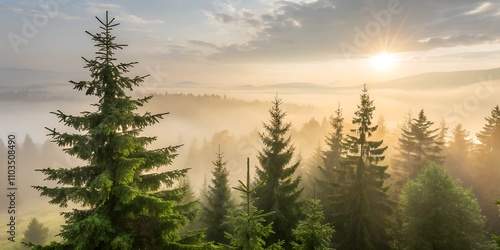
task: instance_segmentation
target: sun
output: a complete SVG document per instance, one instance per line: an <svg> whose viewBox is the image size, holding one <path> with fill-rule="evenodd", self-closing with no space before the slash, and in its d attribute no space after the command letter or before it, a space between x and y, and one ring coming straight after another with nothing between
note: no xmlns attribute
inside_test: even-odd
<svg viewBox="0 0 500 250"><path fill-rule="evenodd" d="M396 62L396 59L394 55L389 53L384 52L377 55L371 57L371 61L372 65L378 69L388 69L392 67L393 67Z"/></svg>

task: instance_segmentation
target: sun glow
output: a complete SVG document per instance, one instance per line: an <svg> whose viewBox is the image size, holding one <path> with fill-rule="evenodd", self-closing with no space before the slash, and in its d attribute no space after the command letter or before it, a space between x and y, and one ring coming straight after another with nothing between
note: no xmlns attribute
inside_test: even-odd
<svg viewBox="0 0 500 250"><path fill-rule="evenodd" d="M372 57L371 56L371 61L372 65L378 69L388 69L395 65L396 59L394 56L394 55L387 53L383 52L385 53L381 53Z"/></svg>

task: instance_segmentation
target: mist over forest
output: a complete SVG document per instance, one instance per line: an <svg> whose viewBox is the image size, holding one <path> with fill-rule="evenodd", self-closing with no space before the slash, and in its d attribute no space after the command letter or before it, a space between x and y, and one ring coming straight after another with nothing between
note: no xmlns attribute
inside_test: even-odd
<svg viewBox="0 0 500 250"><path fill-rule="evenodd" d="M500 53L498 28L485 25L498 22L500 6L491 2L459 1L440 2L430 1L334 1L330 0L252 1L164 1L141 4L132 0L108 3L55 1L35 4L24 2L3 5L0 28L9 41L0 43L2 58L11 58L0 62L0 161L7 164L0 172L0 187L5 194L0 205L1 233L0 248L8 250L113 249L149 249L188 250L205 249L278 250L471 249L500 250L500 69L495 61ZM76 35L75 28L89 26L88 14L95 15L98 27ZM123 21L125 29L117 28ZM64 39L53 38L64 34Z"/></svg>
<svg viewBox="0 0 500 250"><path fill-rule="evenodd" d="M145 130L143 136L158 136L150 148L159 148L171 145L182 145L176 158L168 169L190 168L186 180L191 188L193 199L202 199L203 191L212 179L213 162L219 149L223 152L226 161L231 186L238 186L238 180L245 180L247 156L253 169L258 163L257 155L263 148L258 134L263 131L263 124L269 121L268 110L272 99L278 97L283 100L282 110L287 113L285 120L292 125L289 135L295 149L293 159L301 162L294 176L301 176L304 200L313 193L312 186L316 181L315 173L322 164L322 155L327 148L326 139L333 132L332 123L335 110L340 106L345 118L344 125L347 132L354 126L349 121L357 105L360 86L330 90L326 93L309 89L304 92L296 86L289 88L271 88L255 91L252 95L243 91L234 92L207 88L180 88L176 86L168 92L155 94L152 100L139 111L156 113L169 112L160 123ZM16 108L5 109L5 117L11 117L11 131L16 131L20 148L18 152L19 166L18 181L21 185L19 202L20 228L25 228L30 219L35 217L50 227L50 235L55 235L63 220L57 213L54 205L47 204L48 199L40 196L31 186L45 184L43 175L33 170L49 167L56 168L71 168L85 163L66 154L45 136L47 132L44 127L64 129L49 112L59 109L75 114L84 110L92 111L91 98L70 99L48 92L25 90L0 93L6 97L1 99L4 107L11 105ZM373 137L384 141L384 146L388 146L384 163L389 165L388 173L392 174L387 183L396 186L395 171L392 167L399 148L398 140L402 135L402 129L410 116L413 120L423 108L433 123L432 128L440 131L444 137L443 155L447 155L454 137L453 130L460 122L469 133L466 139L473 145L478 142L476 136L499 96L496 90L498 82L482 80L445 92L437 90L415 91L412 87L397 89L384 86L379 89L376 83L370 92L376 108L374 121L379 126ZM463 187L472 189L487 219L487 231L494 234L500 233L500 222L496 209L491 200L496 198L490 188L496 180L484 176L473 166L457 162L452 154L446 158L444 168L452 177L460 180ZM492 95L482 99L474 109L465 113L453 112L453 107L449 103L467 104L467 98L478 89ZM392 187L389 191L393 199L397 200L397 194ZM138 96L148 94L138 91L133 94ZM5 160L5 155L0 155L0 161ZM211 90L218 94L209 94ZM1 188L7 188L5 182ZM3 140L0 145L5 148ZM495 91L488 92L493 87Z"/></svg>

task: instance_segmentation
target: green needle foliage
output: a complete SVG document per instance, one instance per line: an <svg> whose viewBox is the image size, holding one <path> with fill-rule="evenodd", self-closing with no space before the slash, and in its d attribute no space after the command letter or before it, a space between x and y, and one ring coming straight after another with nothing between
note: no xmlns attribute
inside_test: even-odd
<svg viewBox="0 0 500 250"><path fill-rule="evenodd" d="M266 248L264 247L266 243L265 238L274 233L272 229L272 223L265 225L265 217L272 215L272 212L264 214L262 210L257 210L254 206L251 197L254 192L260 188L262 183L253 188L250 187L250 173L249 160L247 157L247 179L246 184L239 180L240 186L233 188L243 193L242 197L244 201L242 204L242 209L238 210L233 210L229 217L228 223L234 226L234 233L226 233L226 237L230 240L231 244L235 249L246 250L250 250L273 249L277 250L281 249L282 242L275 243Z"/></svg>
<svg viewBox="0 0 500 250"><path fill-rule="evenodd" d="M151 96L140 99L134 99L127 95L126 91L131 91L143 81L146 76L136 76L132 78L124 76L135 63L118 63L114 57L115 51L126 46L115 42L115 37L111 33L118 24L109 19L107 13L104 21L98 18L101 32L95 34L88 32L97 47L96 58L89 60L84 58L92 80L88 81L71 82L76 90L84 91L85 95L98 98L98 102L94 104L96 111L84 111L78 116L65 114L61 111L53 112L65 126L75 129L76 133L59 132L54 129L48 129L53 140L70 155L85 161L88 165L57 169L48 168L39 170L47 176L46 180L57 181L58 187L34 186L43 195L51 198L50 203L65 208L71 202L82 207L63 213L66 222L59 235L63 238L62 242L55 242L42 249L181 249L185 246L189 249L195 249L200 246L189 245L186 239L182 239L178 231L194 217L193 203L181 204L186 190L172 187L175 182L186 175L187 169L159 172L153 172L162 166L171 164L179 146L171 146L159 149L147 149L148 145L155 141L157 137L143 137L139 135L143 129L159 122L166 113L158 114L145 113L141 114L134 112L147 103Z"/></svg>
<svg viewBox="0 0 500 250"><path fill-rule="evenodd" d="M334 230L331 226L327 224L323 224L324 216L322 207L318 199L312 199L306 201L306 207L304 212L306 215L306 220L300 221L296 229L293 230L294 237L295 237L298 243L294 242L293 245L294 249L299 250L323 250L332 249L328 247L333 236Z"/></svg>
<svg viewBox="0 0 500 250"><path fill-rule="evenodd" d="M340 187L335 214L339 226L335 229L340 233L340 249L388 249L391 238L388 233L392 223L390 217L393 211L394 202L389 199L387 193L388 187L384 184L389 175L385 172L388 166L379 166L378 163L384 160L384 152L388 147L382 147L383 141L376 141L370 140L371 134L377 130L377 126L372 126L373 112L375 108L365 85L361 95L361 102L351 122L356 126L347 137L346 143L348 150L346 157L342 162L346 171L343 178L337 183Z"/></svg>
<svg viewBox="0 0 500 250"><path fill-rule="evenodd" d="M336 210L335 204L339 195L339 181L345 178L347 173L346 173L345 168L342 168L341 162L346 152L345 138L343 128L344 130L344 119L342 115L342 110L339 106L335 112L336 116L331 119L331 125L334 131L335 132L329 134L326 139L327 150L323 152L322 158L323 164L322 166L318 166L320 175L317 178L319 195L318 196L322 203L326 211L328 211L326 218L328 223L334 225L336 221L332 212Z"/></svg>
<svg viewBox="0 0 500 250"><path fill-rule="evenodd" d="M261 188L257 189L253 196L256 198L255 206L266 213L273 212L272 215L266 218L268 223L272 222L274 234L266 240L268 245L284 240L287 249L293 240L292 229L296 227L301 213L299 209L301 205L298 200L302 190L298 188L301 178L294 178L294 174L299 165L299 162L291 163L295 148L291 142L291 136L287 136L292 124L284 122L284 118L287 114L281 110L280 105L282 104L281 100L276 96L269 111L271 118L268 124L264 124L265 132L259 134L264 148L259 152L258 157L260 165L257 169L257 182L263 183Z"/></svg>

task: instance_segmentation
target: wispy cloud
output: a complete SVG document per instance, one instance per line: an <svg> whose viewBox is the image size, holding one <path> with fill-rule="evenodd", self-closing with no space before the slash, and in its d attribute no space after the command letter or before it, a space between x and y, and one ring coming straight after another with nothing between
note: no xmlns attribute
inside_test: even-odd
<svg viewBox="0 0 500 250"><path fill-rule="evenodd" d="M164 23L164 21L163 20L155 19L149 19L143 18L133 14L130 14L124 11L123 10L122 6L112 3L98 3L90 2L88 3L89 7L87 9L90 13L95 14L100 14L107 10L113 10L118 12L119 13L115 16L117 20L131 23L140 24L153 24Z"/></svg>
<svg viewBox="0 0 500 250"><path fill-rule="evenodd" d="M155 19L146 19L139 17L135 15L124 13L120 13L116 18L117 20L124 21L132 23L141 24L153 24L164 23L164 21L163 20Z"/></svg>
<svg viewBox="0 0 500 250"><path fill-rule="evenodd" d="M107 3L97 3L89 2L88 5L89 5L87 9L91 14L102 14L104 11L112 9L114 10L116 9L120 9L121 7L121 6L117 4Z"/></svg>
<svg viewBox="0 0 500 250"><path fill-rule="evenodd" d="M476 8L470 11L469 11L465 13L469 15L473 14L476 14L482 12L491 8L492 6L493 5L489 2L484 2L486 3L483 3L479 6Z"/></svg>
<svg viewBox="0 0 500 250"><path fill-rule="evenodd" d="M69 20L81 19L81 17L69 15L61 11L45 11L35 7L29 6L23 6L24 8L17 7L11 6L3 6L3 8L14 13L32 17L51 18L56 18L60 19Z"/></svg>

